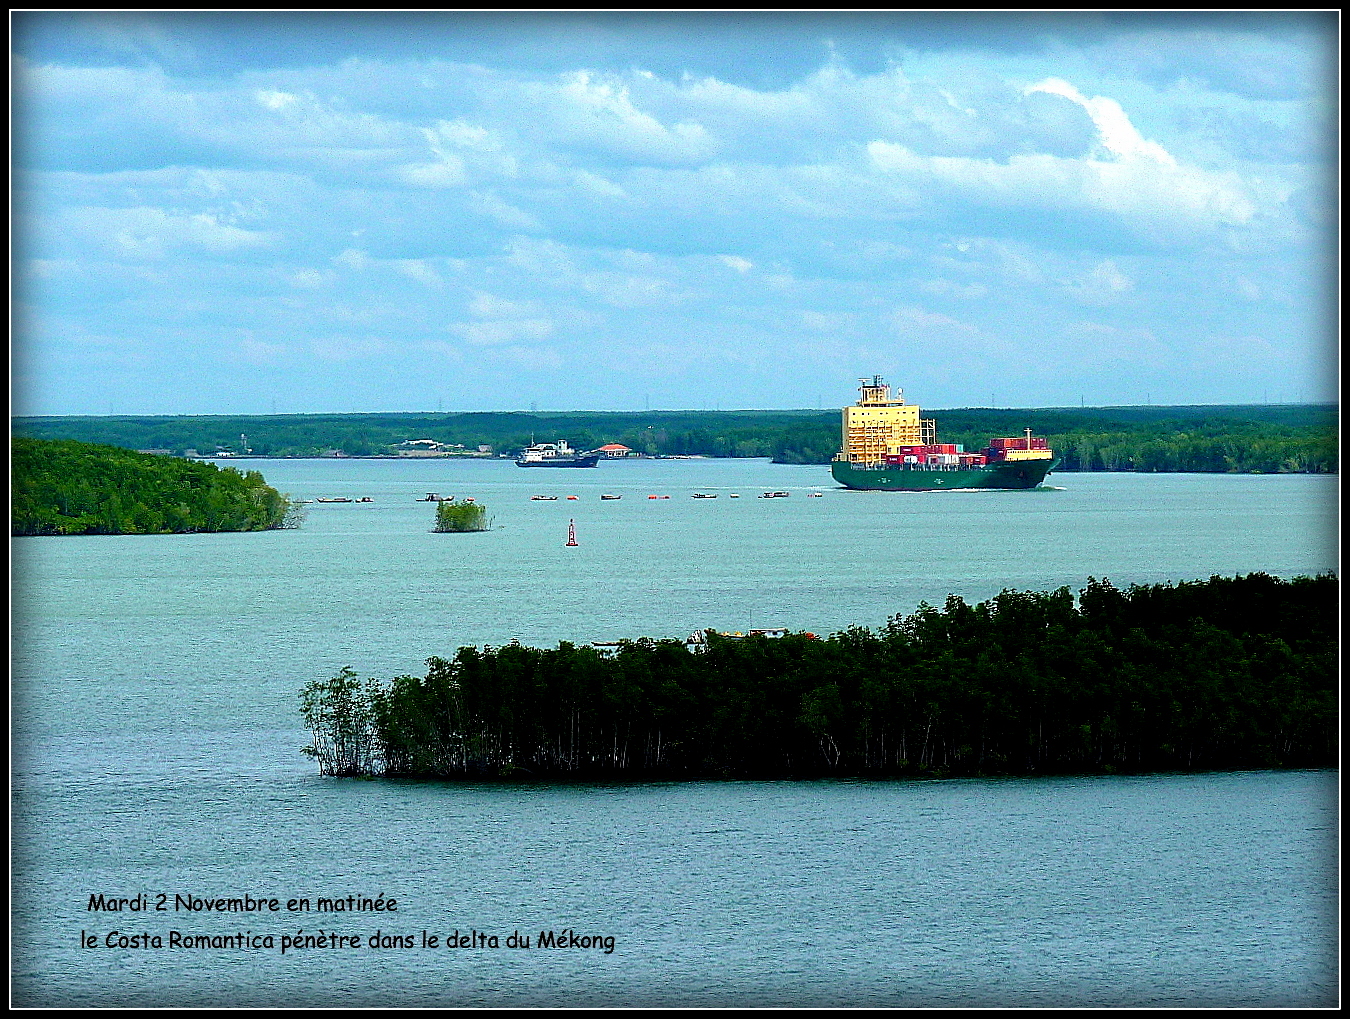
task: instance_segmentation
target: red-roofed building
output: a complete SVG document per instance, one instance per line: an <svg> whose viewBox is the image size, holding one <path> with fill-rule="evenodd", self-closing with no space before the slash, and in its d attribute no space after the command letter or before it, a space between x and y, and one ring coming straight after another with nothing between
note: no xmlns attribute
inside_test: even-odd
<svg viewBox="0 0 1350 1019"><path fill-rule="evenodd" d="M625 457L632 455L632 449L621 444L612 443L600 447L595 451L606 457L615 458Z"/></svg>

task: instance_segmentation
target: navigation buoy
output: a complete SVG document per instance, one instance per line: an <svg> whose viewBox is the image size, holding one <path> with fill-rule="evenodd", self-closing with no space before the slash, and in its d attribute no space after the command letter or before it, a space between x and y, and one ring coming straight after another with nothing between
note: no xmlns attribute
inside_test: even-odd
<svg viewBox="0 0 1350 1019"><path fill-rule="evenodd" d="M575 526L575 522L574 519L569 521L569 530L568 539L566 543L566 547L577 547L578 543L576 539Z"/></svg>

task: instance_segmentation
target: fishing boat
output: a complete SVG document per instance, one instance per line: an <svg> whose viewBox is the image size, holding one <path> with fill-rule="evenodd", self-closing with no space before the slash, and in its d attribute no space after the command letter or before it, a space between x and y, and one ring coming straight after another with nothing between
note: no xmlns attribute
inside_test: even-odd
<svg viewBox="0 0 1350 1019"><path fill-rule="evenodd" d="M531 501L558 501L558 496L536 495L531 497Z"/></svg>
<svg viewBox="0 0 1350 1019"><path fill-rule="evenodd" d="M602 501L616 501L622 499L621 495L611 494L602 494L600 497Z"/></svg>
<svg viewBox="0 0 1350 1019"><path fill-rule="evenodd" d="M319 503L350 503L354 501L350 498L342 497L317 497L315 501Z"/></svg>
<svg viewBox="0 0 1350 1019"><path fill-rule="evenodd" d="M695 499L715 499L719 496L715 493L700 493L696 492L691 497Z"/></svg>
<svg viewBox="0 0 1350 1019"><path fill-rule="evenodd" d="M773 492L764 492L759 498L765 499L784 498L789 497L790 493L785 491L777 491Z"/></svg>

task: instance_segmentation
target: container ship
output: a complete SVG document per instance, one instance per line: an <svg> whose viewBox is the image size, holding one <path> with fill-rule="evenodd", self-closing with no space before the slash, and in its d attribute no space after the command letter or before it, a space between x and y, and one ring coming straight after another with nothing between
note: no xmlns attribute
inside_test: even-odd
<svg viewBox="0 0 1350 1019"><path fill-rule="evenodd" d="M921 418L919 406L904 402L901 389L893 393L881 376L860 380L861 397L857 404L843 408L843 446L830 465L833 478L847 489L921 491L972 489L1030 489L1039 486L1059 462L1043 438L1034 437L1028 427L1025 436L993 439L981 453L966 453L960 444L944 444L936 442L936 422Z"/></svg>
<svg viewBox="0 0 1350 1019"><path fill-rule="evenodd" d="M572 449L564 439L556 443L545 443L535 444L525 448L520 458L514 462L520 467L596 467L599 459L599 452L579 452Z"/></svg>

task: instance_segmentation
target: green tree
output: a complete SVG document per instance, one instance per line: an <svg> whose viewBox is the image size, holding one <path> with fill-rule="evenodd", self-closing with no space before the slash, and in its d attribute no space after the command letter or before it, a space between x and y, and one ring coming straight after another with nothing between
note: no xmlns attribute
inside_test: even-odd
<svg viewBox="0 0 1350 1019"><path fill-rule="evenodd" d="M488 530L491 526L485 505L474 502L458 502L448 500L438 503L434 531L440 533L477 532Z"/></svg>
<svg viewBox="0 0 1350 1019"><path fill-rule="evenodd" d="M352 669L345 667L329 680L316 680L307 685L301 693L301 714L312 733L312 744L301 751L319 761L321 774L343 777L368 775L375 772L377 763L376 718L375 708L380 689L373 679L363 684Z"/></svg>

